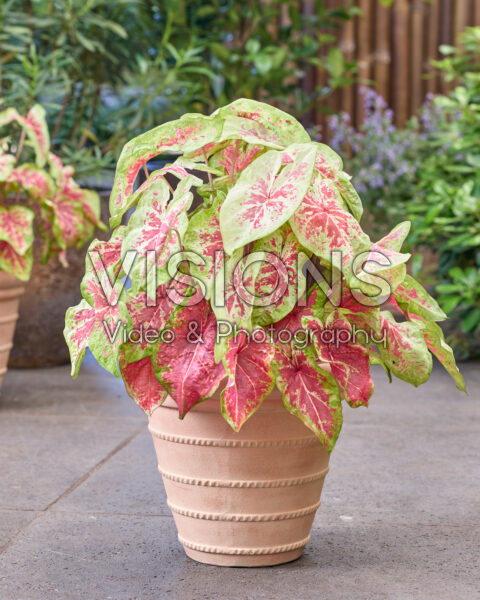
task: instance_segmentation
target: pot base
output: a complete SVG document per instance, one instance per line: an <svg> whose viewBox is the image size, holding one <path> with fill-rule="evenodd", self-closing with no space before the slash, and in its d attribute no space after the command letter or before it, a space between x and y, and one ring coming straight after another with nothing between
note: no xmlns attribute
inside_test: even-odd
<svg viewBox="0 0 480 600"><path fill-rule="evenodd" d="M190 548L183 543L184 550L187 556L195 561L216 566L235 567L245 567L249 568L258 567L272 566L291 562L300 558L304 550L304 545L300 548L286 552L272 553L262 555L254 554L250 555L242 554L237 555L203 551Z"/></svg>
<svg viewBox="0 0 480 600"><path fill-rule="evenodd" d="M0 389L7 370L7 366L18 316L18 309L21 295L24 293L25 287L23 283L13 276L4 271L0 271Z"/></svg>
<svg viewBox="0 0 480 600"><path fill-rule="evenodd" d="M168 500L177 528L179 539L189 557L199 562L220 566L247 567L276 565L299 559L309 539L312 522L319 506L323 482L328 470L329 456L314 434L284 408L280 394L275 391L266 398L252 419L244 424L240 432L234 432L221 415L219 398L215 397L195 405L184 420L178 419L178 409L170 397L151 414L149 426L157 453L158 467L163 479Z"/></svg>

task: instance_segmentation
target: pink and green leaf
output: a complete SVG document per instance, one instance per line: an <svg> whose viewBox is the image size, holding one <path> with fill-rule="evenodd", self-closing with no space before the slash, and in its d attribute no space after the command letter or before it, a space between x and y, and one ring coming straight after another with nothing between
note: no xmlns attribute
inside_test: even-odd
<svg viewBox="0 0 480 600"><path fill-rule="evenodd" d="M31 271L33 264L33 250L31 246L25 253L21 255L6 241L0 241L0 269L9 273L22 281L28 281L30 277Z"/></svg>
<svg viewBox="0 0 480 600"><path fill-rule="evenodd" d="M19 123L25 130L27 137L35 152L36 158L36 163L39 167L43 167L46 163L50 144L49 134L45 116L45 111L42 106L37 104L31 108L26 117L22 116L13 108L8 108L0 114L0 127L15 121Z"/></svg>
<svg viewBox="0 0 480 600"><path fill-rule="evenodd" d="M310 142L310 137L301 124L290 115L270 105L253 100L243 98L234 101L234 102L215 111L212 116L225 117L230 115L235 116L258 123L269 129L278 139L278 143L285 147L293 143L306 143Z"/></svg>
<svg viewBox="0 0 480 600"><path fill-rule="evenodd" d="M315 157L315 146L310 144L298 144L283 152L270 151L262 155L249 164L240 175L236 183L229 191L220 211L220 226L226 252L231 253L249 243L271 234L289 219L302 201L311 183ZM295 161L286 163L282 168L283 158L295 156Z"/></svg>
<svg viewBox="0 0 480 600"><path fill-rule="evenodd" d="M163 124L141 135L127 143L123 149L118 162L110 201L111 227L118 225L122 215L129 205L129 198L132 193L135 181L139 172L149 160L163 153L187 153L217 140L221 133L223 124L221 120L199 115L186 114L181 119Z"/></svg>
<svg viewBox="0 0 480 600"><path fill-rule="evenodd" d="M363 231L357 221L345 208L344 203L331 181L316 177L308 192L290 220L291 226L301 244L321 258L330 263L332 259L331 254L333 250L342 252L343 275L349 281L352 276L352 263L358 253L368 250L371 245L369 238Z"/></svg>
<svg viewBox="0 0 480 600"><path fill-rule="evenodd" d="M198 260L190 263L190 271L192 275L198 277L205 283L206 289L206 298L210 299L211 291L213 280L215 255L223 250L223 245L218 216L218 210L214 207L202 209L191 217L183 241L185 250L196 253Z"/></svg>
<svg viewBox="0 0 480 600"><path fill-rule="evenodd" d="M118 365L118 357L119 349L123 341L123 326L130 326L130 319L124 303L119 301L113 305L106 297L98 281L92 278L84 283L89 297L94 299L93 307L84 299L76 306L68 309L66 316L66 326L64 330L64 335L69 348L72 366L72 376L76 377L86 352L88 346L99 363L99 364L115 376L120 378L121 374Z"/></svg>
<svg viewBox="0 0 480 600"><path fill-rule="evenodd" d="M351 407L367 406L374 389L374 385L370 373L369 350L360 344L343 339L338 333L351 331L350 323L340 319L327 328L317 319L307 318L301 322L306 327L315 333L314 342L315 349L320 363L328 364L332 375L343 392L344 397ZM333 335L325 335L325 330Z"/></svg>
<svg viewBox="0 0 480 600"><path fill-rule="evenodd" d="M275 359L277 375L276 383L281 392L285 408L299 419L317 435L324 448L329 452L333 449L342 425L342 416L341 401L338 388L332 376L318 366L313 348L302 350L293 349L291 357L289 357L280 351L276 353Z"/></svg>
<svg viewBox="0 0 480 600"><path fill-rule="evenodd" d="M136 403L147 415L151 415L156 408L162 405L168 395L164 388L158 381L156 377L151 358L147 356L135 362L126 362L122 348L120 351L120 368L122 376L127 392Z"/></svg>
<svg viewBox="0 0 480 600"><path fill-rule="evenodd" d="M264 326L282 319L292 310L300 297L305 293L306 283L303 267L309 257L304 253L300 253L300 246L289 226L259 241L254 247L254 251L267 252L268 260L262 263L255 282L255 293L258 297L268 299L268 304L253 308L253 323Z"/></svg>
<svg viewBox="0 0 480 600"><path fill-rule="evenodd" d="M34 236L33 231L33 226L34 214L32 210L23 206L14 206L6 207L0 205L0 240L8 243L18 255L24 255L32 245Z"/></svg>
<svg viewBox="0 0 480 600"><path fill-rule="evenodd" d="M456 364L452 348L445 342L444 334L439 325L432 321L428 321L422 323L423 329L423 333L428 349L433 353L453 379L458 389L462 391L466 392L466 388L464 379L459 370Z"/></svg>
<svg viewBox="0 0 480 600"><path fill-rule="evenodd" d="M240 333L237 337L229 338L228 347L223 362L227 376L227 381L221 396L222 415L235 431L239 431L244 422L259 408L263 400L271 391L274 386L272 364L274 350L273 346L267 343L256 343L252 341L248 342L245 333Z"/></svg>
<svg viewBox="0 0 480 600"><path fill-rule="evenodd" d="M217 293L211 300L212 308L218 320L227 321L231 323L235 323L238 327L250 330L252 325L251 321L253 308L251 295L255 294L255 283L261 263L254 255L243 256L243 252L239 248L231 256L226 258L224 266L225 272L224 279L221 273L216 272L217 284ZM221 359L217 350L217 360Z"/></svg>
<svg viewBox="0 0 480 600"><path fill-rule="evenodd" d="M428 293L414 278L407 274L402 283L395 290L393 296L399 308L407 315L417 315L429 320L440 321L447 318L435 299L431 297Z"/></svg>
<svg viewBox="0 0 480 600"><path fill-rule="evenodd" d="M147 252L155 252L157 276L158 283L163 283L166 275L165 268L170 258L182 249L182 240L188 226L188 219L187 212L193 200L193 194L189 191L194 179L190 175L178 184L169 202L170 192L164 181L158 180L158 186L153 186L143 195L135 212L132 216L127 227L123 248L124 253L131 249L137 251L137 258L136 263L130 275L132 282L132 288L136 291L144 288L146 281L146 260Z"/></svg>
<svg viewBox="0 0 480 600"><path fill-rule="evenodd" d="M55 193L55 185L52 179L45 171L30 163L25 163L17 168L13 169L7 179L8 182L13 183L24 189L31 197L40 202L44 202L50 198Z"/></svg>
<svg viewBox="0 0 480 600"><path fill-rule="evenodd" d="M176 338L174 343L159 343L156 349L155 360L155 372L158 379L177 404L181 419L196 404L211 397L215 392L225 375L224 367L221 363L217 364L214 358L214 348L216 333L216 319L207 302L204 300L192 307L182 307L176 313L171 325L174 329Z"/></svg>
<svg viewBox="0 0 480 600"><path fill-rule="evenodd" d="M381 311L381 333L385 333L385 344L381 342L377 345L380 354L385 364L396 377L416 386L425 383L430 377L432 366L432 359L425 342L421 326L411 322L397 323L389 312Z"/></svg>
<svg viewBox="0 0 480 600"><path fill-rule="evenodd" d="M0 181L4 181L7 180L13 169L15 165L15 157L11 154L0 152Z"/></svg>

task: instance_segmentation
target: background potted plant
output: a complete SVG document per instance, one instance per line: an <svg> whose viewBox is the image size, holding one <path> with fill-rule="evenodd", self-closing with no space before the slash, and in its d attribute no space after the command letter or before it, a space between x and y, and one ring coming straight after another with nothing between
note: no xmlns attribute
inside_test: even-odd
<svg viewBox="0 0 480 600"><path fill-rule="evenodd" d="M22 116L13 107L0 112L0 126L3 132L0 150L0 187L1 191L0 210L0 267L1 331L0 378L5 374L13 334L17 317L19 299L24 289L23 283L29 279L33 263L33 245L35 234L42 240L42 262L46 262L55 253L63 263L67 264L66 251L68 247L81 246L92 237L96 226L105 228L99 217L100 206L97 194L93 191L80 188L73 179L73 169L63 165L58 157L49 152L49 138L44 109L39 105L34 105L26 116Z"/></svg>
<svg viewBox="0 0 480 600"><path fill-rule="evenodd" d="M288 114L260 102L240 99L208 116L191 113L142 135L126 145L119 160L110 205L113 234L108 242L93 241L87 257L80 304L67 310L65 336L71 352L72 374L76 377L88 346L102 367L124 380L128 393L150 417L150 426L170 505L187 555L212 564L251 566L282 563L300 556L307 541L333 448L342 425L342 399L352 407L366 406L373 391L370 364L382 365L386 372L418 386L429 378L434 353L462 390L465 385L436 321L446 318L436 302L405 270L409 255L400 251L410 225L403 222L374 244L358 225L363 209L338 156L328 146L312 142L303 127ZM175 162L153 173L134 191L135 180L148 161L164 151L180 153ZM204 199L192 212L193 189ZM404 315L398 323L388 309L390 304ZM124 213L134 207L127 225L120 225ZM179 179L175 187L166 182L167 173ZM378 295L378 283L389 284Z"/></svg>

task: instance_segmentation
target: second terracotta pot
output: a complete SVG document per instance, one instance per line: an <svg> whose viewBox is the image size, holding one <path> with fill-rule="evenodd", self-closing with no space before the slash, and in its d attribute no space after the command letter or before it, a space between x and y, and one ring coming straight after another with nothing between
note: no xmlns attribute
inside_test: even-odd
<svg viewBox="0 0 480 600"><path fill-rule="evenodd" d="M221 416L219 398L209 400L194 407L183 420L179 420L177 407L171 398L153 412L149 424L168 499L178 531L178 536L188 556L198 561L215 565L248 567L280 564L299 558L309 540L311 526L319 504L324 479L328 469L329 454L324 450L314 434L284 408L279 393L275 392L266 399L256 414L244 425L239 433L235 433Z"/></svg>
<svg viewBox="0 0 480 600"><path fill-rule="evenodd" d="M20 299L25 290L25 285L19 280L5 271L0 271L0 388L1 388L6 371L13 338L18 316L18 311Z"/></svg>

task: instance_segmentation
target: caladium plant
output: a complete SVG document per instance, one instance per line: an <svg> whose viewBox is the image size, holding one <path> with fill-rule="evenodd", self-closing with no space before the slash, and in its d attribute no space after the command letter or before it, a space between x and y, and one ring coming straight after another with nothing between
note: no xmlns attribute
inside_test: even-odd
<svg viewBox="0 0 480 600"><path fill-rule="evenodd" d="M400 251L410 225L404 222L375 244L361 228L362 205L338 156L328 146L311 141L304 128L289 115L264 103L241 99L207 116L190 114L144 134L127 144L119 160L110 204L113 235L109 242L94 241L87 256L87 270L82 284L83 302L67 311L65 336L71 352L72 374L76 376L88 346L103 367L124 379L127 391L148 415L170 395L178 406L181 419L196 404L219 393L219 409L232 428L238 431L276 385L282 395L284 407L314 431L328 452L333 448L342 425L342 399L353 407L366 406L373 391L370 365L382 365L385 371L417 386L429 378L434 354L463 391L466 387L437 323L446 317L434 299L405 271L409 255ZM167 151L179 154L174 162L148 176L147 161ZM146 171L147 180L137 189L134 184L141 169Z"/></svg>
<svg viewBox="0 0 480 600"><path fill-rule="evenodd" d="M61 261L66 262L65 250L70 247L80 247L92 238L96 227L107 229L100 219L100 199L94 191L81 188L73 178L73 168L63 165L60 159L49 151L50 142L44 109L39 105L34 105L25 117L12 107L0 112L0 127L2 134L0 141L0 269L5 271L24 281L29 279L33 262L33 244L35 233L42 238L42 262L46 262L51 254L58 254Z"/></svg>

